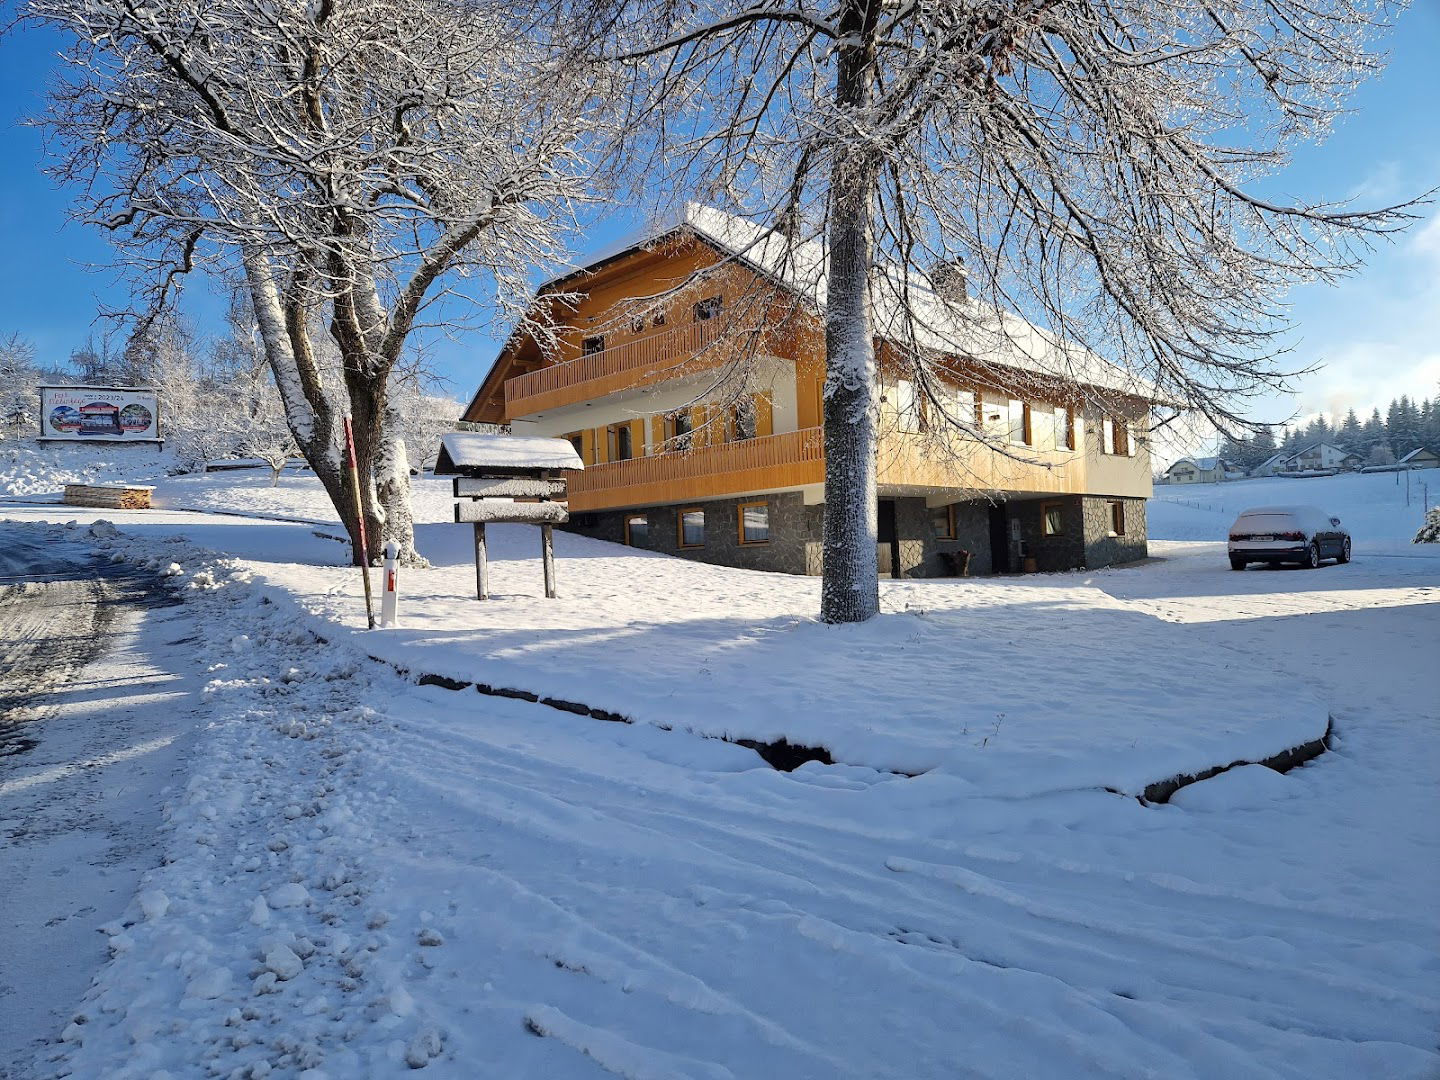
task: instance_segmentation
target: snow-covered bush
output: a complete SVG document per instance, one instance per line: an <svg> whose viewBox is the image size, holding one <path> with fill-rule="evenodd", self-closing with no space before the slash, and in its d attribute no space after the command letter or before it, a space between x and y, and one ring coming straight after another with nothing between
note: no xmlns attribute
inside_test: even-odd
<svg viewBox="0 0 1440 1080"><path fill-rule="evenodd" d="M1440 543L1440 505L1428 509L1425 522L1415 536L1413 543Z"/></svg>

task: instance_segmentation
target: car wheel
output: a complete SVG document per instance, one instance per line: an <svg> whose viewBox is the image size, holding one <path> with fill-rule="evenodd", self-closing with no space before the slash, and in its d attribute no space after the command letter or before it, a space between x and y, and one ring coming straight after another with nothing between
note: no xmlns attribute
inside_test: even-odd
<svg viewBox="0 0 1440 1080"><path fill-rule="evenodd" d="M1307 559L1302 565L1310 569L1314 569L1319 567L1321 563L1321 556L1318 542L1311 542L1307 552Z"/></svg>
<svg viewBox="0 0 1440 1080"><path fill-rule="evenodd" d="M1232 556L1229 561L1231 569L1235 571L1244 571L1248 565L1246 561Z"/></svg>
<svg viewBox="0 0 1440 1080"><path fill-rule="evenodd" d="M1344 564L1351 561L1351 539L1347 537L1342 541L1341 551L1337 558L1338 563Z"/></svg>

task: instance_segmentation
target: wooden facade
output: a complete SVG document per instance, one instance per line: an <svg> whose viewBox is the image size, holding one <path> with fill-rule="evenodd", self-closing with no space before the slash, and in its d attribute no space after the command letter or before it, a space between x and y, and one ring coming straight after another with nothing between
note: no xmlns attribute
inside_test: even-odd
<svg viewBox="0 0 1440 1080"><path fill-rule="evenodd" d="M731 255L705 235L681 229L658 244L624 251L542 290L536 309L556 322L558 343L547 355L528 337L509 342L462 417L473 422L511 424L517 431L572 440L587 468L569 479L571 512L593 512L777 492L801 492L807 504L821 502L824 465L822 438L823 334L817 313L799 302L772 319L780 289L757 268L742 261L698 282L693 275ZM937 507L984 492L1001 498L1082 495L1144 499L1150 494L1149 452L1131 432L1142 429L1150 403L1141 397L1118 398L1114 416L1097 412L1079 385L1023 373L1024 396L1004 385L993 364L983 369L957 356L945 362L947 409L973 420L1005 442L1002 450L946 430L946 426L903 380L883 341L879 349L884 392L878 465L881 493L921 496ZM708 400L707 387L743 354L759 359L743 394Z"/></svg>

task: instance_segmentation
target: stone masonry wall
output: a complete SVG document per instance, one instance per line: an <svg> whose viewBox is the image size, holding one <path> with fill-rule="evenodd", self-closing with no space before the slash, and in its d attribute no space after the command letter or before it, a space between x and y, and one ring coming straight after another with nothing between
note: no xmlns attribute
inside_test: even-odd
<svg viewBox="0 0 1440 1080"><path fill-rule="evenodd" d="M1085 566L1093 568L1145 558L1148 553L1147 535L1146 500L1133 498L1115 499L1091 496L1082 496L1085 536ZM1111 536L1111 504L1114 500L1125 504L1125 536Z"/></svg>

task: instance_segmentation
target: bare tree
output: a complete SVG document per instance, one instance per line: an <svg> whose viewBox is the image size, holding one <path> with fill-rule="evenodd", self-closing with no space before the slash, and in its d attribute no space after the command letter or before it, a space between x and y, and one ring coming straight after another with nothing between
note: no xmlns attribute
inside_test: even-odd
<svg viewBox="0 0 1440 1080"><path fill-rule="evenodd" d="M729 4L716 0L582 0L591 51L621 64L633 78L626 159L652 190L659 170L684 177L684 189L771 226L797 243L809 236L824 240L826 513L822 618L834 622L865 620L879 609L874 563L878 337L894 344L933 413L975 440L988 438L977 418L949 404L941 374L955 360L957 324L969 342L964 360L1003 366L1004 353L1045 353L1045 378L1089 386L1096 356L1118 362L1132 382L1112 389L1196 409L1222 429L1245 428L1243 402L1285 383L1283 300L1291 285L1350 272L1371 239L1405 224L1405 207L1368 211L1282 201L1267 184L1296 142L1322 136L1352 88L1382 62L1367 47L1402 3L1374 0L842 0L828 7L792 0Z"/></svg>
<svg viewBox="0 0 1440 1080"><path fill-rule="evenodd" d="M502 3L440 0L188 0L159 4L121 0L31 0L30 15L71 35L66 78L53 93L47 121L60 146L54 174L77 189L76 215L109 231L124 264L147 284L145 311L162 309L185 274L204 265L241 271L291 431L354 539L360 523L345 484L339 434L342 417L353 417L368 535L398 540L406 561L417 561L410 524L408 469L386 422L388 381L411 335L433 318L453 322L465 306L448 284L473 274L489 274L501 309L523 294L530 266L553 259L569 202L579 195L577 139L594 121L585 104L597 85ZM340 353L339 379L329 379L316 358L321 325Z"/></svg>

